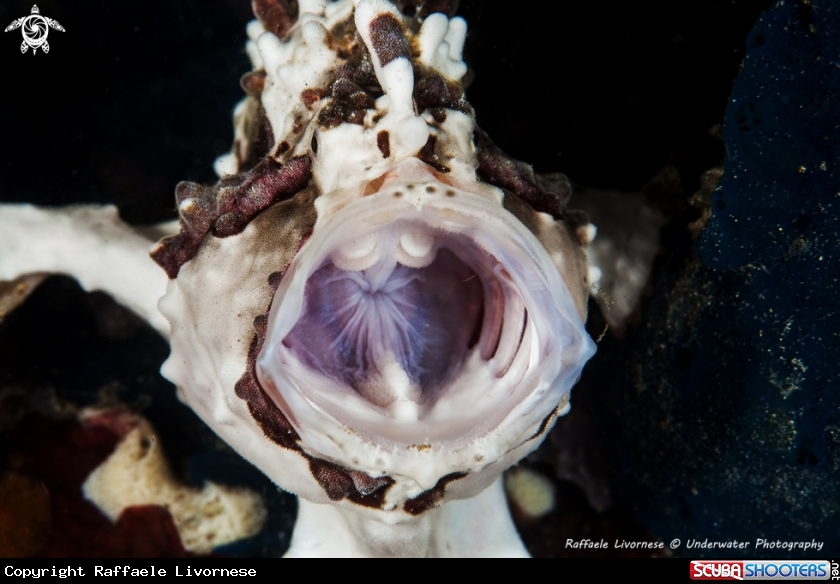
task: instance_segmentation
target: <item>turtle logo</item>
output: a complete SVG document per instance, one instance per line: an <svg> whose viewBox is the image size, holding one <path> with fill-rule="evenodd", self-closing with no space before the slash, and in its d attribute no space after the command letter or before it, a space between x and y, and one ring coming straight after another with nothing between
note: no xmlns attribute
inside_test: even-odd
<svg viewBox="0 0 840 584"><path fill-rule="evenodd" d="M27 49L31 47L34 55L40 47L46 55L49 51L49 45L47 41L49 27L65 33L65 30L57 21L41 15L37 5L33 5L30 16L20 18L14 21L6 28L4 32L8 32L22 27L23 42L20 47L22 53L26 53Z"/></svg>

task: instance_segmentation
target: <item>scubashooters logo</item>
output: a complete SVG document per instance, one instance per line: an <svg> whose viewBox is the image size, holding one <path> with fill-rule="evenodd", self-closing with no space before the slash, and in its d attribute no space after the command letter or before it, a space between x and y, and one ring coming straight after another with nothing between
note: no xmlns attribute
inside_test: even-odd
<svg viewBox="0 0 840 584"><path fill-rule="evenodd" d="M33 56L40 47L44 53L49 53L50 48L47 39L49 27L62 32L66 31L57 21L41 15L37 5L33 5L30 15L16 20L7 26L4 32L7 32L21 28L23 38L23 42L20 48L22 53L26 53L28 48L32 48Z"/></svg>
<svg viewBox="0 0 840 584"><path fill-rule="evenodd" d="M731 561L709 560L692 560L690 568L690 579L695 580L788 580L792 581L815 580L829 580L832 576L830 561L824 560L782 560L776 561L764 560Z"/></svg>

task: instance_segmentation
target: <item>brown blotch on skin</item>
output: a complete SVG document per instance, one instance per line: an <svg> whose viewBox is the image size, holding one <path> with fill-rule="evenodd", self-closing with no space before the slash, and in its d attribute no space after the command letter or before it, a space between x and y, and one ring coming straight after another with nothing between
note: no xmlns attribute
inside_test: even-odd
<svg viewBox="0 0 840 584"><path fill-rule="evenodd" d="M363 124L367 110L375 108L375 99L360 87L348 79L339 77L331 86L331 99L320 111L317 122L321 128L327 129L335 127L345 123L351 123L359 125Z"/></svg>
<svg viewBox="0 0 840 584"><path fill-rule="evenodd" d="M573 232L578 230L578 228L586 226L591 222L588 213L582 210L566 210L564 213L564 220Z"/></svg>
<svg viewBox="0 0 840 584"><path fill-rule="evenodd" d="M388 158L390 155L390 148L389 135L388 131L383 130L377 133L377 145L379 149L382 153L384 158Z"/></svg>
<svg viewBox="0 0 840 584"><path fill-rule="evenodd" d="M530 204L536 211L550 214L556 219L566 219L566 205L571 194L571 186L566 176L559 173L548 175L536 175L530 165L509 157L496 146L484 132L476 128L476 133L478 137L477 154L479 165L477 173L481 179L497 187L508 190Z"/></svg>
<svg viewBox="0 0 840 584"><path fill-rule="evenodd" d="M255 15L263 25L266 30L272 32L278 36L281 40L285 38L289 31L297 21L298 13L298 4L297 0L253 0L252 5L253 11Z"/></svg>
<svg viewBox="0 0 840 584"><path fill-rule="evenodd" d="M329 31L329 33L324 40L327 47L337 55L340 59L348 59L353 52L357 47L357 42L359 38L356 34L355 18L349 18L336 23Z"/></svg>
<svg viewBox="0 0 840 584"><path fill-rule="evenodd" d="M354 485L352 479L347 472L336 465L319 459L309 458L309 465L311 473L321 486L331 501L339 501L348 497L354 489Z"/></svg>
<svg viewBox="0 0 840 584"><path fill-rule="evenodd" d="M332 99L338 102L344 102L349 109L371 109L375 108L375 98L358 85L347 79L343 78L339 78L333 84L331 88Z"/></svg>
<svg viewBox="0 0 840 584"><path fill-rule="evenodd" d="M212 230L217 237L227 237L241 232L246 227L248 222L260 212L275 202L289 198L305 187L311 175L310 168L311 163L308 156L300 156L282 165L271 159L266 159L265 164L266 168L241 182L223 186L224 180L220 181L217 196L219 210L225 210L214 223ZM223 217L230 218L223 225L219 222Z"/></svg>
<svg viewBox="0 0 840 584"><path fill-rule="evenodd" d="M239 163L239 170L240 174L255 167L262 158L266 156L274 145L274 139L272 127L263 107L261 105L258 110L256 119L248 126L247 132L248 136L246 140L249 148L245 149L238 139L234 146L234 153Z"/></svg>
<svg viewBox="0 0 840 584"><path fill-rule="evenodd" d="M437 74L424 76L425 70L415 70L416 81L413 91L413 98L419 113L429 111L438 123L443 123L446 118L446 109L457 111L474 118L474 111L470 105L462 99L463 95L463 86L459 83L450 81Z"/></svg>
<svg viewBox="0 0 840 584"><path fill-rule="evenodd" d="M266 72L262 70L248 73L242 76L240 80L240 86L246 94L252 97L259 97L264 89L266 76Z"/></svg>
<svg viewBox="0 0 840 584"><path fill-rule="evenodd" d="M445 494L445 489L448 483L455 481L467 476L467 473L457 472L445 476L440 479L434 487L422 493L413 499L406 501L403 508L408 513L412 515L417 516L433 508L439 507L443 502Z"/></svg>
<svg viewBox="0 0 840 584"><path fill-rule="evenodd" d="M338 79L346 79L364 90L375 97L381 96L383 92L375 73L375 69L369 53L362 42L356 42L350 46L348 55L345 61L338 66L335 77Z"/></svg>
<svg viewBox="0 0 840 584"><path fill-rule="evenodd" d="M176 189L176 199L179 205L190 198L193 202L189 208L181 210L180 233L163 239L151 253L151 257L165 270L170 279L174 279L183 265L195 256L204 238L211 232L217 237L226 237L240 233L255 216L274 203L289 199L304 188L311 178L311 162L308 156L300 156L282 164L269 157L264 159L251 171L223 178L213 188L187 182L179 183Z"/></svg>
<svg viewBox="0 0 840 584"><path fill-rule="evenodd" d="M269 287L272 289L272 293L276 293L277 290L282 280L284 272L272 272L268 278Z"/></svg>
<svg viewBox="0 0 840 584"><path fill-rule="evenodd" d="M235 394L248 403L249 411L266 436L273 442L285 448L293 450L299 450L298 442L299 436L289 421L265 393L259 383L256 372L256 362L265 340L266 331L268 320L268 313L255 317L254 326L256 332L249 347L246 370L235 386Z"/></svg>
<svg viewBox="0 0 840 584"><path fill-rule="evenodd" d="M361 495L367 497L378 491L384 486L389 486L395 482L391 477L384 476L380 477L373 477L362 472L349 469L348 473L353 480L356 491ZM379 495L385 495L384 491ZM351 493L351 501L353 496Z"/></svg>
<svg viewBox="0 0 840 584"><path fill-rule="evenodd" d="M311 107L313 104L330 94L329 90L325 88L310 89L306 89L301 92L301 99L307 108Z"/></svg>
<svg viewBox="0 0 840 584"><path fill-rule="evenodd" d="M445 193L447 197L454 197L456 196L456 192L454 190L448 189L447 189Z"/></svg>
<svg viewBox="0 0 840 584"><path fill-rule="evenodd" d="M431 115L435 121L439 124L443 124L446 120L447 116L447 109L439 107L435 107L428 110Z"/></svg>
<svg viewBox="0 0 840 584"><path fill-rule="evenodd" d="M379 60L380 65L384 67L389 63L398 58L410 59L410 46L401 25L392 14L384 14L377 17L370 23L369 28L373 49Z"/></svg>
<svg viewBox="0 0 840 584"><path fill-rule="evenodd" d="M249 158L246 168L249 169L253 168L264 156L268 154L274 144L274 137L272 127L264 108L260 107L258 114L258 119L255 133L252 139Z"/></svg>
<svg viewBox="0 0 840 584"><path fill-rule="evenodd" d="M387 490L395 481L389 477L373 477L355 470L349 470L328 461L307 456L311 473L324 490L330 500L335 501L346 499L363 506L375 508L382 508Z"/></svg>
<svg viewBox="0 0 840 584"><path fill-rule="evenodd" d="M415 156L430 166L440 173L446 173L451 172L449 168L443 165L436 151L437 137L430 135L425 145Z"/></svg>
<svg viewBox="0 0 840 584"><path fill-rule="evenodd" d="M375 491L367 495L359 491L360 484L354 484L356 490L347 497L348 500L360 506L377 509L383 509L386 503L385 498L390 487L395 481L389 477L384 477L375 480L382 480L382 487Z"/></svg>
<svg viewBox="0 0 840 584"><path fill-rule="evenodd" d="M279 156L285 153L290 150L290 146L288 142L282 140L278 145L274 152L274 156Z"/></svg>

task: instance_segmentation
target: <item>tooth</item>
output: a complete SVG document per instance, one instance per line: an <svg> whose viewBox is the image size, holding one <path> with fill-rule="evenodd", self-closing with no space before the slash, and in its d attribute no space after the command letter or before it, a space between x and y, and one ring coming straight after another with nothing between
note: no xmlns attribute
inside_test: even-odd
<svg viewBox="0 0 840 584"><path fill-rule="evenodd" d="M404 250L410 255L417 258L425 258L431 249L434 243L434 238L428 235L420 233L405 233L400 238L400 244Z"/></svg>
<svg viewBox="0 0 840 584"><path fill-rule="evenodd" d="M434 237L423 233L405 233L399 237L399 244L395 251L396 260L401 264L407 267L416 268L422 268L427 266L433 262L436 256L435 241Z"/></svg>
<svg viewBox="0 0 840 584"><path fill-rule="evenodd" d="M390 412L394 419L405 421L417 421L419 417L418 407L415 402L408 400L396 400L389 408Z"/></svg>
<svg viewBox="0 0 840 584"><path fill-rule="evenodd" d="M381 247L379 244L379 238L377 233L371 233L353 239L342 244L339 247L332 255L333 263L340 269L350 271L359 271L367 269L376 264L380 257L381 253Z"/></svg>
<svg viewBox="0 0 840 584"><path fill-rule="evenodd" d="M387 384L393 396L397 400L403 400L408 398L411 387L411 383L407 374L403 368L396 360L392 352L389 351L378 365L380 369L383 381Z"/></svg>
<svg viewBox="0 0 840 584"><path fill-rule="evenodd" d="M341 250L341 254L348 259L358 259L366 256L372 252L377 242L377 238L375 233L371 233L355 239L344 248Z"/></svg>
<svg viewBox="0 0 840 584"><path fill-rule="evenodd" d="M393 352L386 349L377 359L377 367L390 395L393 400L388 407L391 415L396 419L406 421L416 421L419 417L419 408L416 400L422 396L417 388L413 387L410 379L402 365L398 362Z"/></svg>

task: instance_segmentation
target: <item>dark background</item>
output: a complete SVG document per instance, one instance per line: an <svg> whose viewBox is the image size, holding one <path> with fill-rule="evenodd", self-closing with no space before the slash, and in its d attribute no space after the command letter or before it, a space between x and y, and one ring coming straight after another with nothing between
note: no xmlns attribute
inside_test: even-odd
<svg viewBox="0 0 840 584"><path fill-rule="evenodd" d="M0 60L3 82L0 92L0 202L25 201L45 205L115 203L128 223L140 224L175 218L174 187L179 180L213 182L212 159L228 150L232 137L231 110L243 95L237 80L250 69L244 51L244 25L251 17L249 3L238 0L198 1L46 2L38 3L42 14L60 21L67 32L49 31L50 53L20 54L21 31L0 34ZM770 0L625 3L557 2L536 12L548 3L500 3L475 0L462 2L460 10L470 27L465 56L476 77L466 93L484 130L510 155L533 164L538 172L563 171L577 184L636 192L669 163L679 169L687 195L700 172L722 161L723 148L709 130L723 121L727 100L744 55L747 34ZM174 388L156 374L169 349L156 334L127 317L103 295L86 295L68 278L52 278L19 310L0 324L0 389L16 384L50 389L63 400L94 404L104 396L127 402L155 422L178 474L198 485L206 478L244 483L273 497L271 487L236 460L221 465L214 454L225 450L174 398ZM618 492L614 509L600 514L591 509L577 485L558 481L559 508L549 519L566 522L562 529L520 525L533 552L551 556L559 549L545 536L650 538ZM275 554L283 551L294 516L294 501L289 496L272 502L272 527L282 536L226 551L235 554ZM0 26L30 13L29 1L0 2ZM597 413L599 407L577 392L573 416ZM601 345L599 367L609 367L609 348ZM587 371L579 388L587 388Z"/></svg>

